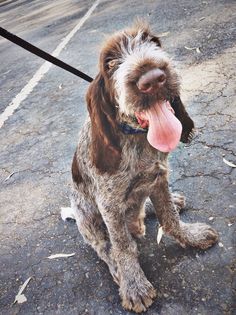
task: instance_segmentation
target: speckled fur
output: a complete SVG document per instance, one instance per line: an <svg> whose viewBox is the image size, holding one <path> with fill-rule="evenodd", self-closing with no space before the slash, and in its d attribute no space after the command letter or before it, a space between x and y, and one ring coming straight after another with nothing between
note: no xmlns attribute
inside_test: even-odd
<svg viewBox="0 0 236 315"><path fill-rule="evenodd" d="M168 167L167 158L168 154L160 152L150 146L146 139L146 134L130 135L125 135L117 129L117 123L126 115L125 121L129 120L129 113L135 111L136 105L140 107L141 103L131 104L136 92L127 86L125 95L122 99L121 110L119 106L119 98L114 90L117 83L115 72L119 70L120 65L115 64L115 69L105 68L108 52L112 52L113 60L115 52L119 55L119 50L124 51L124 46L127 42L123 37L129 38L128 43L129 47L128 56L132 55L132 38L136 38L135 43L136 47L142 44L142 33L145 33L145 43L154 37L158 47L157 51L161 50L158 38L152 36L150 30L146 25L139 25L132 29L116 34L108 42L104 47L101 54L99 79L95 80L89 90L87 98L90 116L81 131L72 169L74 184L74 189L72 203L76 213L76 221L80 232L84 238L96 251L101 259L105 261L114 279L119 286L123 308L137 312L145 311L152 303L156 295L156 291L146 278L138 262L137 246L134 237L139 237L145 234L144 217L145 217L144 204L149 196L165 233L173 237L184 247L188 245L204 249L215 243L217 239L217 233L209 226L201 223L187 224L180 221L178 209L184 206L185 201L183 197L171 194L168 187ZM192 131L193 124L183 107L176 84L169 80L169 86L155 96L166 94L166 99L170 95L177 98L172 106L183 125L183 139L187 139ZM103 92L96 99L98 93L103 87ZM97 150L105 150L97 156ZM148 54L147 64L150 63L150 54ZM106 158L109 163L109 168L106 168ZM152 44L145 44L148 50ZM150 98L148 106L153 106ZM129 100L127 109L125 99ZM140 62L145 63L145 56ZM172 67L168 73L173 73ZM152 67L155 59L151 60ZM135 58L142 58L136 54ZM122 80L121 73L118 80ZM112 160L108 160L113 153ZM109 136L110 131L115 132ZM108 124L105 128L104 121ZM123 83L128 81L124 78ZM129 77L133 76L129 72Z"/></svg>

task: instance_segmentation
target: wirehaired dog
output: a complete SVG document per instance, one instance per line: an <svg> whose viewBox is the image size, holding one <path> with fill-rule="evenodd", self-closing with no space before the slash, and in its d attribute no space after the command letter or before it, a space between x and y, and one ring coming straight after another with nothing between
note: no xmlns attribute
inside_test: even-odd
<svg viewBox="0 0 236 315"><path fill-rule="evenodd" d="M74 185L72 205L79 230L83 237L95 250L101 259L108 265L111 275L118 285L123 307L128 310L139 312L145 311L152 303L156 295L156 291L145 276L138 262L137 246L134 238L145 235L145 201L150 198L163 231L172 237L183 247L190 246L205 249L213 245L217 240L218 236L216 231L206 224L200 223L191 224L182 222L179 218L178 208L184 206L184 197L172 194L168 187L168 152L174 150L180 141L185 143L191 140L194 124L185 109L180 97L180 84L178 76L170 60L162 48L159 40L144 23L138 23L132 28L115 34L105 43L100 56L100 70L94 81L90 84L87 94L89 117L82 129L72 165L72 174Z"/></svg>

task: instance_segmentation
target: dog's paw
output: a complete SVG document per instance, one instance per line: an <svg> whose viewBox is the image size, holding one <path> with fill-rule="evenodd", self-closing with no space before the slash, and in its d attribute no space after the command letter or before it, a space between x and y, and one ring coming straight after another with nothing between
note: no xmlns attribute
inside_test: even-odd
<svg viewBox="0 0 236 315"><path fill-rule="evenodd" d="M120 294L122 301L122 305L126 310L133 311L137 313L145 312L149 306L153 303L153 300L156 296L156 291L150 282L144 276L136 275L138 276L134 278L129 281L128 279L122 281L121 283L120 290Z"/></svg>
<svg viewBox="0 0 236 315"><path fill-rule="evenodd" d="M183 209L184 208L186 204L186 200L184 196L180 194L176 193L172 193L173 203L174 201L175 206L177 211L180 212L182 208Z"/></svg>
<svg viewBox="0 0 236 315"><path fill-rule="evenodd" d="M206 224L202 223L196 223L190 224L182 222L180 222L181 234L183 235L178 240L180 244L184 247L187 245L194 247L196 247L202 249L206 249L210 247L217 242L219 236L216 230L215 230L210 226Z"/></svg>

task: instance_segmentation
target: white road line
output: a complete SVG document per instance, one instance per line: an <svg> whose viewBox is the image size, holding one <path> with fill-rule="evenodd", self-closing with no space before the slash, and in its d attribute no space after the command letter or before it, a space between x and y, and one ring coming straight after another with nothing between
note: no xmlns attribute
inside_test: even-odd
<svg viewBox="0 0 236 315"><path fill-rule="evenodd" d="M44 62L42 66L38 69L34 75L30 80L24 87L14 98L9 104L4 111L0 116L0 129L4 124L4 123L14 112L20 105L22 101L26 99L28 95L32 92L35 87L43 77L49 70L51 68L52 64L48 62ZM87 12L81 19L79 22L71 31L62 41L56 48L52 53L53 56L58 57L60 53L63 49L68 43L71 39L82 26L85 22L90 16L93 12L101 0L97 0Z"/></svg>

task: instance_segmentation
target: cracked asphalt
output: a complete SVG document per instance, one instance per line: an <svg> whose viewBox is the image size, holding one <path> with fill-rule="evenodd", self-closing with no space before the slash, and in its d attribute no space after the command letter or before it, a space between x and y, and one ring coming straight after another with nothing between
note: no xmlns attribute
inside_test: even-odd
<svg viewBox="0 0 236 315"><path fill-rule="evenodd" d="M154 217L147 217L147 237L138 242L141 265L146 275L158 291L158 297L146 315L209 315L236 314L235 279L236 169L224 163L223 158L236 165L235 55L235 2L231 0L207 0L151 1L123 0L111 1L101 0L94 12L63 50L59 58L94 77L96 73L100 45L106 35L131 24L137 15L149 21L154 31L160 35L164 47L175 61L182 77L182 98L197 126L197 133L190 146L180 145L170 158L172 190L184 193L187 198L187 205L181 216L187 222L208 222L219 231L220 242L209 250L183 249L164 235L159 247L156 243L157 223ZM131 314L121 308L117 285L113 283L105 264L99 260L95 252L84 243L73 222L63 222L60 217L60 208L69 205L69 194L71 181L70 166L79 131L86 116L85 94L88 84L80 79L53 66L0 130L0 314L92 315ZM78 22L92 5L94 1L76 0L41 1L17 0L0 1L0 25L51 53ZM44 61L0 38L1 99L0 114L32 77ZM33 277L24 291L27 301L22 304L13 304L14 299L24 281L29 277ZM48 260L47 256L58 253L76 253L73 257Z"/></svg>

